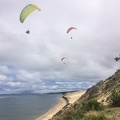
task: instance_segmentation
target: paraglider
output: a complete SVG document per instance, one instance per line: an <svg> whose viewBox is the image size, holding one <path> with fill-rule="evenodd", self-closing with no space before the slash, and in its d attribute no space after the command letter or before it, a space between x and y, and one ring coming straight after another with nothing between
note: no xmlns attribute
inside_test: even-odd
<svg viewBox="0 0 120 120"><path fill-rule="evenodd" d="M63 61L68 58L65 57L63 57L62 56L61 61ZM64 63L65 65L65 62Z"/></svg>
<svg viewBox="0 0 120 120"><path fill-rule="evenodd" d="M28 4L30 5L25 6L21 12L20 15L20 21L22 24L25 20L33 11L38 10L40 11L41 9L37 6L33 4Z"/></svg>
<svg viewBox="0 0 120 120"><path fill-rule="evenodd" d="M77 31L77 28L73 27L71 27L67 29L67 33L69 33L71 30L76 29ZM72 37L71 38L72 40Z"/></svg>
<svg viewBox="0 0 120 120"><path fill-rule="evenodd" d="M29 34L30 32L31 31L27 30L26 33Z"/></svg>
<svg viewBox="0 0 120 120"><path fill-rule="evenodd" d="M30 5L25 6L21 12L20 14L20 18L19 18L21 23L23 23L26 19L32 12L36 10L40 11L41 9L37 6L33 4L28 4ZM28 30L25 32L28 34L31 32Z"/></svg>

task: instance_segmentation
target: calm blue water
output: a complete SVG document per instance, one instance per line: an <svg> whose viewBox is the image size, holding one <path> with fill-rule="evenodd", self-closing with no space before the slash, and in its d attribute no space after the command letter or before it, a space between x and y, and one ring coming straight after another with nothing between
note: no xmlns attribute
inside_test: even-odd
<svg viewBox="0 0 120 120"><path fill-rule="evenodd" d="M41 115L45 113L52 107L56 105L58 101L58 96L59 98L60 94L48 94L38 95L31 94L27 95L8 95L10 96L6 95L7 96L9 96L5 98L0 98L0 120L33 120ZM0 96L1 97L1 94Z"/></svg>

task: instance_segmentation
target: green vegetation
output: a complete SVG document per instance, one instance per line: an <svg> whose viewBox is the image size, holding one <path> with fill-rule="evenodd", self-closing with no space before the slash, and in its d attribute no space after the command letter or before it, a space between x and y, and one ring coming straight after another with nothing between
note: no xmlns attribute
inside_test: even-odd
<svg viewBox="0 0 120 120"><path fill-rule="evenodd" d="M59 115L54 117L56 118L51 120L120 120L120 70L117 70L114 75L113 75L104 81L101 81L87 90L85 94L74 104L69 106L60 113L62 114L57 114ZM102 103L97 102L97 100L100 100ZM105 105L107 106L103 106L103 104Z"/></svg>
<svg viewBox="0 0 120 120"><path fill-rule="evenodd" d="M61 120L120 120L120 108L119 107L115 108L110 108L112 107L108 108L110 107L107 108L107 106L104 110L100 111L91 111L93 110L86 112L80 112L82 111L77 112L79 111L75 112L76 111L69 112L69 114L65 114L67 115Z"/></svg>
<svg viewBox="0 0 120 120"><path fill-rule="evenodd" d="M65 116L63 120L81 120L84 116L84 114L82 113L76 113L78 112L74 113L75 112L71 113L70 114Z"/></svg>
<svg viewBox="0 0 120 120"><path fill-rule="evenodd" d="M79 109L74 110L67 112L67 113L62 120L114 120L112 119L116 120L119 120L120 118L120 107L115 108L115 107L113 108L108 106L108 107L103 106L101 103L97 102L97 100L95 99L93 99L86 102L83 102L79 108Z"/></svg>
<svg viewBox="0 0 120 120"><path fill-rule="evenodd" d="M89 100L88 102L83 102L82 105L81 109L85 111L96 110L97 111L105 109L104 108L104 106L100 103L96 101L98 100L95 99L91 99L93 100Z"/></svg>
<svg viewBox="0 0 120 120"><path fill-rule="evenodd" d="M91 115L93 116L89 115L91 116L86 116L85 114L90 111L99 111L104 110L104 106L100 103L96 101L98 100L94 99L87 101L88 102L83 102L81 106L80 105L79 109L68 112L67 113L63 119L64 120L89 120L90 117L90 120L107 120L102 118L106 118L102 115L95 116Z"/></svg>
<svg viewBox="0 0 120 120"><path fill-rule="evenodd" d="M112 106L119 107L120 107L120 89L114 89L112 92L110 97L112 102Z"/></svg>

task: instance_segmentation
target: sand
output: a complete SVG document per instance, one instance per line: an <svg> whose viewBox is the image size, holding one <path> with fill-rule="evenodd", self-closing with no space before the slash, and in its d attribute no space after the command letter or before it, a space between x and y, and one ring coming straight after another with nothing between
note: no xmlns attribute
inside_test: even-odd
<svg viewBox="0 0 120 120"><path fill-rule="evenodd" d="M59 99L59 101L57 105L48 111L48 112L36 119L34 120L49 120L50 119L57 113L67 104L66 100L62 98L62 95ZM64 96L67 97L68 100L70 104L72 104L82 96L86 91L85 90L83 91L73 92L65 94Z"/></svg>

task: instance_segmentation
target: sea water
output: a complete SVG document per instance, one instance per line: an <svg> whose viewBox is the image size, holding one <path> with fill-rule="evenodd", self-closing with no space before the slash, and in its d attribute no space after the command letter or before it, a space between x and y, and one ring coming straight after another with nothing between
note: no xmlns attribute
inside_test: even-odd
<svg viewBox="0 0 120 120"><path fill-rule="evenodd" d="M58 103L58 99L61 94L36 94L38 95L34 94L25 94L27 95L23 94L25 95L0 95L0 120L36 120L34 119L42 115L47 112L47 111Z"/></svg>

